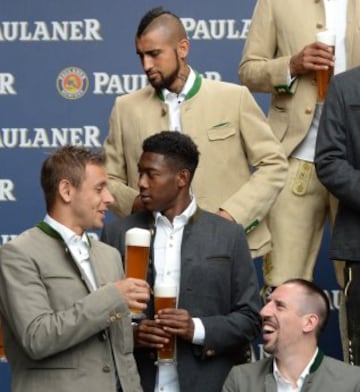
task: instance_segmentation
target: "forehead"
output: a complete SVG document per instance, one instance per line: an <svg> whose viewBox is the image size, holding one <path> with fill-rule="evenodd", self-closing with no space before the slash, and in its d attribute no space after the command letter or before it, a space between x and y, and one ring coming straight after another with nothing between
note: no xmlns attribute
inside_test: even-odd
<svg viewBox="0 0 360 392"><path fill-rule="evenodd" d="M92 181L97 182L102 181L106 179L106 170L104 165L96 165L91 163L87 163L85 167L85 174L84 181Z"/></svg>
<svg viewBox="0 0 360 392"><path fill-rule="evenodd" d="M138 164L139 168L151 168L162 169L167 168L169 167L169 163L165 156L162 154L151 152L143 152L141 156Z"/></svg>
<svg viewBox="0 0 360 392"><path fill-rule="evenodd" d="M273 293L270 296L270 300L277 301L281 301L281 302L293 307L298 307L299 303L302 301L303 295L302 290L298 285L292 284L284 284L275 289Z"/></svg>
<svg viewBox="0 0 360 392"><path fill-rule="evenodd" d="M147 31L139 37L136 37L135 44L136 42L136 47L138 51L144 51L151 50L165 46L169 46L171 42L171 38L168 31L164 28L160 26L154 28Z"/></svg>

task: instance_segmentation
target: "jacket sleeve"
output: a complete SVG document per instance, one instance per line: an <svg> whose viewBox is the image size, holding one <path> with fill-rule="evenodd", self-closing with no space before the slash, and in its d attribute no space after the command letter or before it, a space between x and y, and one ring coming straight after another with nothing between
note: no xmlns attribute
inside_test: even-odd
<svg viewBox="0 0 360 392"><path fill-rule="evenodd" d="M249 225L257 220L262 221L269 211L286 182L288 164L286 156L282 146L273 133L263 113L246 87L241 87L241 94L238 104L239 131L248 162L252 169L252 173L246 183L240 187L238 191L225 201L220 207L227 211L240 223L247 229Z"/></svg>
<svg viewBox="0 0 360 392"><path fill-rule="evenodd" d="M121 117L120 113L121 107L121 97L116 99L116 100L111 113L109 123L109 132L104 142L104 149L106 156L106 166L109 183L109 188L115 200L114 204L110 207L117 215L122 216L130 214L132 209L133 203L138 191L128 186L127 170L125 154L123 142Z"/></svg>
<svg viewBox="0 0 360 392"><path fill-rule="evenodd" d="M342 79L335 77L330 85L324 105L320 122L316 146L315 163L317 175L324 186L342 202L360 211L360 172L359 168L354 166L354 162L357 158L359 152L357 149L359 138L357 134L360 117L357 105L352 105L347 97L346 88L347 83L343 83Z"/></svg>
<svg viewBox="0 0 360 392"><path fill-rule="evenodd" d="M259 334L261 325L259 313L260 305L259 288L254 264L249 252L245 234L241 226L238 224L234 234L234 244L231 256L231 261L230 280L222 282L225 285L230 285L230 297L229 311L202 317L201 318L205 328L205 341L203 347L202 359L208 357L210 352L213 355L222 355L228 352L233 352L241 349L249 342L253 341ZM217 279L225 278L217 276ZM212 290L209 286L207 290Z"/></svg>
<svg viewBox="0 0 360 392"><path fill-rule="evenodd" d="M289 65L291 56L277 56L277 24L274 18L272 7L272 2L268 0L259 0L256 5L254 11L246 42L244 47L243 56L239 68L239 76L242 83L248 87L251 91L271 93L280 92L287 92L284 88L288 83Z"/></svg>

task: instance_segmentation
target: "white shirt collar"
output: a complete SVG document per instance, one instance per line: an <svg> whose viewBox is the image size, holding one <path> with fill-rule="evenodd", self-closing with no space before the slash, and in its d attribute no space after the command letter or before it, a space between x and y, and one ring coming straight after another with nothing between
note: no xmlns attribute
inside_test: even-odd
<svg viewBox="0 0 360 392"><path fill-rule="evenodd" d="M310 373L310 369L318 353L318 349L317 347L314 354L300 375L296 383L297 384L297 388L296 390L300 391L305 379ZM275 379L277 383L282 382L290 383L290 381L285 378L281 373L277 365L276 359L274 357L273 362L273 372Z"/></svg>
<svg viewBox="0 0 360 392"><path fill-rule="evenodd" d="M163 96L165 99L165 101L169 101L175 98L179 101L179 103L183 101L195 83L196 77L195 71L189 66L190 72L181 92L178 94L172 92L167 89L166 88L162 90Z"/></svg>
<svg viewBox="0 0 360 392"><path fill-rule="evenodd" d="M55 230L60 234L64 241L68 246L73 243L75 239L80 237L82 242L88 246L90 245L86 233L84 232L82 236L80 236L70 229L54 219L50 216L47 214L43 220L47 223Z"/></svg>
<svg viewBox="0 0 360 392"><path fill-rule="evenodd" d="M185 225L193 214L195 213L196 209L196 203L195 196L191 194L191 201L189 205L187 207L181 214L174 217L173 225L174 223L174 226L176 222L183 222L182 226L186 226ZM153 214L155 221L155 225L157 225L159 221L160 220L164 221L165 219L171 226L171 224L165 216L159 212L155 211L154 210Z"/></svg>

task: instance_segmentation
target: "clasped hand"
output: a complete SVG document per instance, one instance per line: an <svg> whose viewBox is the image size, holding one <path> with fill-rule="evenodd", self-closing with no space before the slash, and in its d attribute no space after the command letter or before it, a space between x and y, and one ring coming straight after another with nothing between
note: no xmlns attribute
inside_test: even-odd
<svg viewBox="0 0 360 392"><path fill-rule="evenodd" d="M194 333L194 323L188 311L183 309L175 309L167 308L159 311L155 316L154 320L147 319L143 320L136 326L134 331L135 345L157 349L161 349L164 344L168 343L170 335L174 335L188 341L192 341Z"/></svg>

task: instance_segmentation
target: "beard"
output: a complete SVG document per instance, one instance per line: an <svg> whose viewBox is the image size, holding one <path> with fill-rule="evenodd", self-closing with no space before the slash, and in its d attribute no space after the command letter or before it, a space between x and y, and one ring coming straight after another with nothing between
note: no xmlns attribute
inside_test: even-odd
<svg viewBox="0 0 360 392"><path fill-rule="evenodd" d="M165 77L164 77L162 73L160 73L160 80L158 81L153 81L149 80L149 82L153 87L155 90L159 91L163 89L168 89L170 92L170 88L174 83L178 77L180 72L180 62L177 54L175 50L175 53L176 65L174 69L170 74Z"/></svg>

